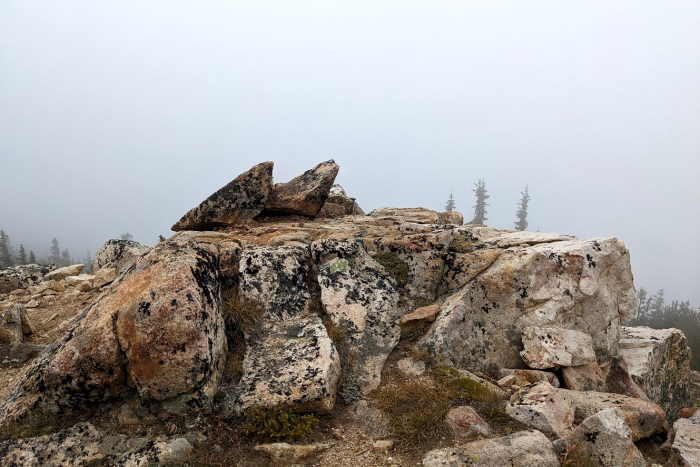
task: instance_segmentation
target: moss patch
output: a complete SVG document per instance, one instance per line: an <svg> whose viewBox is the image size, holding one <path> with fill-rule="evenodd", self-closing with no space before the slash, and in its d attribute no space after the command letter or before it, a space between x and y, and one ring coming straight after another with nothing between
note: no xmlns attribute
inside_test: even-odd
<svg viewBox="0 0 700 467"><path fill-rule="evenodd" d="M246 412L244 421L241 427L242 433L246 436L260 440L271 441L296 441L308 437L314 430L319 420L314 414L300 414L284 408L251 408Z"/></svg>
<svg viewBox="0 0 700 467"><path fill-rule="evenodd" d="M401 287L405 286L408 282L409 270L408 264L401 259L398 254L391 252L384 252L374 256L374 259L383 266L386 271L394 278L398 286Z"/></svg>

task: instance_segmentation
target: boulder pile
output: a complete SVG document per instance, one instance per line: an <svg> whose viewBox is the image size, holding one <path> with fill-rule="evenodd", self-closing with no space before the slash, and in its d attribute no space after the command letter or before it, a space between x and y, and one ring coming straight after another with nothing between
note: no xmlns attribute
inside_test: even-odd
<svg viewBox="0 0 700 467"><path fill-rule="evenodd" d="M241 174L184 215L172 228L177 233L153 247L110 239L96 256L93 274L82 274L82 265L37 273L0 297L0 311L16 310L13 316L0 321L0 335L26 336L38 315L21 316L15 306L45 311L69 298L76 302L57 333L42 352L16 371L0 398L0 464L68 456L65 450L80 444L69 463L118 462L126 458L173 459L193 450L188 441L165 436L143 445L120 440L119 449L109 451L97 427L85 423L51 435L67 422L118 404L118 419L128 423L133 403L164 419L194 412L219 415L235 424L257 410L335 415L346 408L360 420L387 417L371 403L386 380L412 382L440 392L449 386L452 396L445 396L444 422L457 444L426 449L420 456L424 465L560 465L568 456L597 465L646 465L636 442L669 436L676 456L691 466L700 442L693 417L672 422L691 401L689 349L681 331L624 327L635 314L636 302L629 253L623 242L615 237L582 240L566 235L501 230L479 225L463 225L460 213L441 213L422 208L381 208L366 215L335 181L339 166L328 160L286 183L273 183L271 161L260 164ZM500 408L519 430L503 432L477 402ZM344 443L333 441L307 453L331 459ZM380 440L369 448L377 457L397 448L391 440ZM281 444L267 444L254 451L278 458ZM384 421L380 430L385 436L392 425ZM305 451L294 444L285 451Z"/></svg>

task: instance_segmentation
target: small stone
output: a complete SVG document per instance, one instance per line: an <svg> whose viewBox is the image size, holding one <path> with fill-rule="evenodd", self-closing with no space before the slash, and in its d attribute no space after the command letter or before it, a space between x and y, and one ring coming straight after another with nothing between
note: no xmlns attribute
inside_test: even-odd
<svg viewBox="0 0 700 467"><path fill-rule="evenodd" d="M397 362L397 367L402 374L407 377L415 377L423 375L425 372L426 366L424 362L419 360L414 360L410 358L403 358Z"/></svg>
<svg viewBox="0 0 700 467"><path fill-rule="evenodd" d="M295 445L280 442L280 443L261 444L254 447L255 450L266 454L276 461L292 463L317 454L332 447L333 443L318 443L303 445Z"/></svg>
<svg viewBox="0 0 700 467"><path fill-rule="evenodd" d="M392 440L376 440L373 444L373 449L378 452L386 454L387 453L392 449L394 445L394 441Z"/></svg>
<svg viewBox="0 0 700 467"><path fill-rule="evenodd" d="M418 308L417 308L412 312L402 316L401 319L401 324L409 323L410 321L423 320L430 322L435 321L436 316L439 314L441 308L439 304L434 304Z"/></svg>
<svg viewBox="0 0 700 467"><path fill-rule="evenodd" d="M459 406L450 409L446 416L446 423L451 430L456 439L463 440L468 440L480 437L487 437L491 434L491 430L487 422L470 406Z"/></svg>

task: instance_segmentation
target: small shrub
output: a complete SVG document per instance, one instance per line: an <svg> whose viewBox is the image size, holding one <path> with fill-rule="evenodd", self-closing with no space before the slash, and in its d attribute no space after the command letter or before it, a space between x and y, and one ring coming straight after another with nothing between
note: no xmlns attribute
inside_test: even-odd
<svg viewBox="0 0 700 467"><path fill-rule="evenodd" d="M401 380L388 383L374 391L370 396L374 401L376 406L388 414L392 431L401 441L414 442L422 442L434 440L445 435L447 431L444 421L446 415L450 408L449 393L426 378L421 379Z"/></svg>
<svg viewBox="0 0 700 467"><path fill-rule="evenodd" d="M317 417L311 414L303 414L295 413L287 409L279 408L252 408L246 411L244 422L241 427L242 433L246 436L262 440L279 441L295 441L306 437L313 432L319 421Z"/></svg>
<svg viewBox="0 0 700 467"><path fill-rule="evenodd" d="M388 252L384 252L374 256L374 259L383 266L386 271L394 278L398 286L401 287L405 286L408 282L409 271L408 264L401 259L396 253Z"/></svg>
<svg viewBox="0 0 700 467"><path fill-rule="evenodd" d="M440 366L433 369L433 375L437 381L449 391L451 399L481 402L495 402L501 399L499 395L491 390L488 386L470 378L464 376L455 369L448 366Z"/></svg>

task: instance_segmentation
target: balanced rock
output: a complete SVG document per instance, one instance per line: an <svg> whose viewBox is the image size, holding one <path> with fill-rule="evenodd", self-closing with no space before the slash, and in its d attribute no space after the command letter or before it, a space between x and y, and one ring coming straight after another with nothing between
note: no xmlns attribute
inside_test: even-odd
<svg viewBox="0 0 700 467"><path fill-rule="evenodd" d="M318 212L317 217L322 218L337 218L349 215L364 215L364 212L357 203L354 198L349 197L341 185L335 183L330 190L329 195L320 211Z"/></svg>
<svg viewBox="0 0 700 467"><path fill-rule="evenodd" d="M643 456L635 445L630 429L625 422L624 413L618 409L610 408L601 411L587 418L569 435L554 442L554 446L562 458L566 459L567 465L586 465L606 467L646 467L647 463Z"/></svg>
<svg viewBox="0 0 700 467"><path fill-rule="evenodd" d="M316 216L326 201L340 167L332 160L320 163L320 164L288 182L275 184L265 205L265 212L273 214L294 214L308 216Z"/></svg>
<svg viewBox="0 0 700 467"><path fill-rule="evenodd" d="M561 366L568 367L587 364L595 361L595 354L593 349L591 336L583 332L555 327L540 327L528 326L522 330L522 339L525 350L520 353L529 368L542 369L556 368Z"/></svg>
<svg viewBox="0 0 700 467"><path fill-rule="evenodd" d="M540 432L534 430L530 431L520 431L504 437L469 442L457 447L436 449L427 453L424 457L422 462L424 467L471 466L491 467L496 466L543 467L559 467L560 463L550 440Z"/></svg>
<svg viewBox="0 0 700 467"><path fill-rule="evenodd" d="M664 407L670 418L674 418L678 410L691 404L690 363L690 351L685 335L679 329L653 329L646 327L623 327L620 343L620 355L626 363L630 373L635 381L651 400Z"/></svg>
<svg viewBox="0 0 700 467"><path fill-rule="evenodd" d="M272 189L272 178L273 162L263 162L243 173L211 195L199 205L189 211L171 228L175 231L192 230L212 230L252 219L262 213Z"/></svg>

